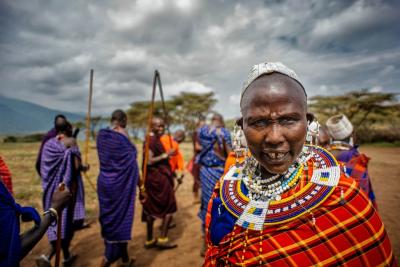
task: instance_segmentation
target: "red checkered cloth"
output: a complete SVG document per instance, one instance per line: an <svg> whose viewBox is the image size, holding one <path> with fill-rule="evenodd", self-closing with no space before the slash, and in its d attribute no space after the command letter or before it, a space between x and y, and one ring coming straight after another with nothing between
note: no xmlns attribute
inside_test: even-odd
<svg viewBox="0 0 400 267"><path fill-rule="evenodd" d="M204 266L264 266L268 265L275 266L397 266L390 242L380 218L365 194L361 191L355 181L342 175L338 184L331 195L312 211L316 220L314 225L310 214L306 213L298 218L272 226L267 226L264 230L258 231L246 229L236 225L232 232L223 237L218 245L213 245L207 232L208 249L206 254ZM218 183L210 202L206 222L206 229L208 230L211 219L212 200L220 195ZM288 194L298 191L308 183L308 175L305 171L298 187Z"/></svg>
<svg viewBox="0 0 400 267"><path fill-rule="evenodd" d="M13 194L12 182L11 177L11 173L9 169L0 155L0 176L2 179L4 184L10 193Z"/></svg>

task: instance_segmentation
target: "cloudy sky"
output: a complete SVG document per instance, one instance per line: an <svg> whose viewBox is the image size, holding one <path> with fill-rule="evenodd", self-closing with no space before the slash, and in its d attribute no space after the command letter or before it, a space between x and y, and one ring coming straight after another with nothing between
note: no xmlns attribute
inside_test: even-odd
<svg viewBox="0 0 400 267"><path fill-rule="evenodd" d="M0 95L29 101L53 108L75 112L85 112L88 92L89 73L90 67L95 70L93 113L106 114L116 108L127 108L131 102L150 99L152 77L155 69L160 71L166 96L171 96L181 91L202 92L214 91L219 101L215 109L231 119L239 114L239 94L243 83L251 66L264 61L280 61L297 71L309 95L326 94L340 94L346 91L363 88L379 91L400 92L400 1L304 1L292 0L258 1L188 0L88 1L49 1L32 0L28 1L2 0L0 4Z"/></svg>

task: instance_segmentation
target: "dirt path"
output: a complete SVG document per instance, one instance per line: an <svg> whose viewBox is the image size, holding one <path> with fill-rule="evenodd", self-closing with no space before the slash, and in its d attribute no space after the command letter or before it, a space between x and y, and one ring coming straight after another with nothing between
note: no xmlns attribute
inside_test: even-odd
<svg viewBox="0 0 400 267"><path fill-rule="evenodd" d="M166 251L150 250L146 250L142 247L145 240L145 225L140 220L141 207L137 202L133 234L133 240L129 246L129 253L137 258L137 262L135 266L193 266L201 266L203 260L199 255L201 241L200 222L196 215L198 210L199 206L193 204L193 197L191 192L192 178L188 176L179 190L177 196L179 210L174 219L178 227L171 230L171 239L179 245L177 249ZM382 148L366 147L361 150L368 154L372 159L370 163L370 172L373 184L377 197L379 212L384 222L393 246L396 256L400 255L400 210L399 206L400 200L400 148ZM96 207L90 216L94 222L92 224L90 228L78 232L73 240L72 251L78 254L79 258L74 266L98 266L101 260L103 251L103 242L100 236L100 230L96 218ZM22 263L21 266L35 266L34 259L43 252L47 244L46 237L40 243ZM97 203L94 195L88 192L88 194L92 198L87 200L89 206L95 207ZM156 227L160 226L158 221Z"/></svg>

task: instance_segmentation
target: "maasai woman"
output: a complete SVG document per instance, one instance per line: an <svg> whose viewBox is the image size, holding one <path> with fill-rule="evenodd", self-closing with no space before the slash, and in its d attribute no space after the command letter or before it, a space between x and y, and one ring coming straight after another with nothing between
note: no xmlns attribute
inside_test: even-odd
<svg viewBox="0 0 400 267"><path fill-rule="evenodd" d="M207 210L207 206L215 186L218 180L222 175L224 171L225 162L227 157L231 151L231 140L229 131L224 126L223 117L219 114L214 114L210 125L204 125L199 132L199 139L202 150L198 155L196 160L200 165L201 199L201 203L200 210L198 215L202 221L202 230L204 234L205 221ZM201 255L204 255L205 247L201 251Z"/></svg>
<svg viewBox="0 0 400 267"><path fill-rule="evenodd" d="M366 155L358 151L358 145L354 145L353 130L353 126L346 116L342 114L330 117L326 123L327 129L331 137L332 141L328 148L340 163L344 165L346 174L357 181L360 187L367 195L375 207L377 207L376 200L368 170L368 163L370 158Z"/></svg>
<svg viewBox="0 0 400 267"><path fill-rule="evenodd" d="M281 266L391 266L396 265L390 242L380 218L365 194L358 189L355 181L344 176L334 157L322 148L311 146L304 146L307 130L307 100L305 91L295 73L280 63L265 63L254 66L250 74L241 97L241 108L242 118L238 121L242 127L252 156L247 157L243 167L232 167L216 187L209 205L206 225L208 245L204 266L262 266L266 265Z"/></svg>

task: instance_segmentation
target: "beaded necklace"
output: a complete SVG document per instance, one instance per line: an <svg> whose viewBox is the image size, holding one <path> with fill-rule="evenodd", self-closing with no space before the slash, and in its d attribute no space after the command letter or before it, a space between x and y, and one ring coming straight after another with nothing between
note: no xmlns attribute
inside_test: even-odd
<svg viewBox="0 0 400 267"><path fill-rule="evenodd" d="M246 186L249 190L249 196L250 200L263 201L277 200L277 201L281 200L281 194L287 191L295 185L296 185L299 179L301 173L303 169L303 164L297 161L290 166L287 171L283 174L277 174L265 179L261 175L260 166L258 162L252 157L248 157L243 171L243 181Z"/></svg>

